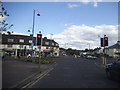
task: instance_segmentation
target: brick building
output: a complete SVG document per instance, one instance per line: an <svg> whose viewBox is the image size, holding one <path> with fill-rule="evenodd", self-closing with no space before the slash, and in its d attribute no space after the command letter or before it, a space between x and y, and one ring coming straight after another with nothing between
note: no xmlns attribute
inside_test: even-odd
<svg viewBox="0 0 120 90"><path fill-rule="evenodd" d="M30 36L26 35L18 35L13 33L9 34L8 33L4 33L3 35L2 33L2 43L0 47L0 48L2 51L4 55L17 56L25 56L32 53L32 45L31 47L32 41L32 36L28 35ZM59 44L53 40L51 39L47 39L47 37L42 38L42 47L38 45L37 44L37 38L35 37L33 37L34 46L33 47L34 54L40 53L40 51L45 54L50 54L55 56L59 56Z"/></svg>

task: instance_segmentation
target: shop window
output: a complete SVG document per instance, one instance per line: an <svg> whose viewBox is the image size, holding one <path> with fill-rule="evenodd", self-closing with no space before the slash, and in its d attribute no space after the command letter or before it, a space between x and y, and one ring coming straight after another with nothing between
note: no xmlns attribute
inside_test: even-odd
<svg viewBox="0 0 120 90"><path fill-rule="evenodd" d="M12 45L9 45L6 47L11 48L12 48Z"/></svg>
<svg viewBox="0 0 120 90"><path fill-rule="evenodd" d="M23 48L23 45L18 46L21 48Z"/></svg>

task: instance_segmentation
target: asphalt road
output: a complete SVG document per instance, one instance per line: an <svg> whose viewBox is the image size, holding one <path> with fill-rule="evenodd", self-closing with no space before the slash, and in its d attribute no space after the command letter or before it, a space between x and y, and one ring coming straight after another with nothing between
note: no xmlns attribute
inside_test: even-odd
<svg viewBox="0 0 120 90"><path fill-rule="evenodd" d="M55 59L57 63L56 64L53 70L46 75L46 76L41 79L40 80L37 84L36 84L31 88L120 88L120 83L119 83L115 81L108 80L106 77L104 67L100 64L99 59L95 60L84 59L80 58L75 58L71 56L68 56L64 57Z"/></svg>

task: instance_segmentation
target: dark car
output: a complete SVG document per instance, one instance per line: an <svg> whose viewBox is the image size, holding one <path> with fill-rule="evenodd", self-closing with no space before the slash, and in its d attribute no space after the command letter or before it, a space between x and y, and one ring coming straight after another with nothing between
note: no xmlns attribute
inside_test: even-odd
<svg viewBox="0 0 120 90"><path fill-rule="evenodd" d="M120 59L116 60L114 63L108 64L106 65L106 69L104 70L106 70L106 74L107 78L112 80L113 79L120 81Z"/></svg>

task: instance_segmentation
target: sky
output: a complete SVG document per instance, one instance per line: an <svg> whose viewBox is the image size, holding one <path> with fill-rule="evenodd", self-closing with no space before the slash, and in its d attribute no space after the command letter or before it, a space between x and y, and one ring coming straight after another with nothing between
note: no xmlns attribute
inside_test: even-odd
<svg viewBox="0 0 120 90"><path fill-rule="evenodd" d="M109 46L114 44L117 42L118 38L118 2L3 2L3 5L5 9L6 9L10 16L6 18L6 20L9 24L13 24L14 26L9 29L9 31L13 31L16 33L29 34L31 33L27 31L30 30L32 31L33 21L33 12L35 9L35 22L34 37L40 31L42 32L43 36L54 39L57 43L58 42L60 47L67 48L79 49L80 50L84 49L89 48L89 44L91 49L98 47L100 47L100 37L103 37L104 35L108 36L109 40ZM36 16L39 12L40 16Z"/></svg>

